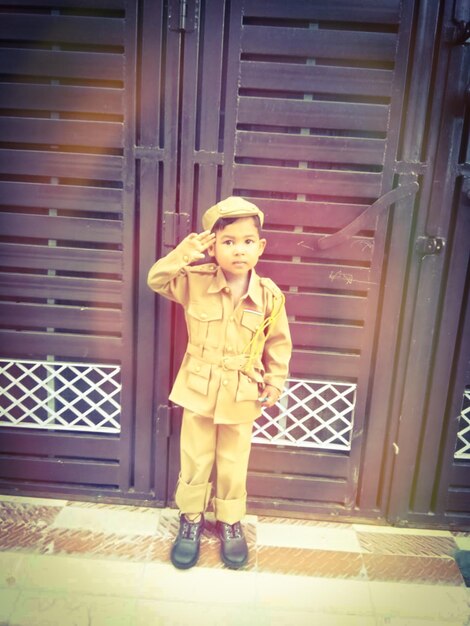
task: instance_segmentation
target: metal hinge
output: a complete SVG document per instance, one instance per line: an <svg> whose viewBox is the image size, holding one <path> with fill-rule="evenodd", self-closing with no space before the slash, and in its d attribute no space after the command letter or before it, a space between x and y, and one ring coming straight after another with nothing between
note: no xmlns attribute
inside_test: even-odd
<svg viewBox="0 0 470 626"><path fill-rule="evenodd" d="M170 31L188 32L192 32L196 29L199 13L199 6L200 0L170 0L168 8L168 22Z"/></svg>
<svg viewBox="0 0 470 626"><path fill-rule="evenodd" d="M454 45L470 45L470 4L469 0L456 0L454 7L454 11L453 20L454 24L451 28L447 39Z"/></svg>
<svg viewBox="0 0 470 626"><path fill-rule="evenodd" d="M464 174L463 178L462 187L462 193L466 199L466 200L470 200L470 176L465 176ZM463 168L468 167L464 165Z"/></svg>
<svg viewBox="0 0 470 626"><path fill-rule="evenodd" d="M165 248L173 248L189 233L190 225L190 215L186 213L164 212L163 217L163 236L162 243Z"/></svg>
<svg viewBox="0 0 470 626"><path fill-rule="evenodd" d="M440 237L430 236L421 236L416 239L415 247L416 251L422 256L435 255L441 253L445 246L446 240Z"/></svg>

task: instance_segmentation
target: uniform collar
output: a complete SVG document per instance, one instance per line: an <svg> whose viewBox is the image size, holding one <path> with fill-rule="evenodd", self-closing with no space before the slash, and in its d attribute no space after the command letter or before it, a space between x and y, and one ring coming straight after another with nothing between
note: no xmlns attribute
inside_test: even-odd
<svg viewBox="0 0 470 626"><path fill-rule="evenodd" d="M250 280L247 292L247 296L251 299L253 303L261 307L263 304L263 292L260 280L260 277L256 273L255 269L251 269L251 275Z"/></svg>
<svg viewBox="0 0 470 626"><path fill-rule="evenodd" d="M254 268L252 269L247 292L245 297L251 299L254 304L262 306L263 302L261 281ZM228 287L225 276L220 266L218 266L212 282L209 286L207 292L210 293L217 293Z"/></svg>

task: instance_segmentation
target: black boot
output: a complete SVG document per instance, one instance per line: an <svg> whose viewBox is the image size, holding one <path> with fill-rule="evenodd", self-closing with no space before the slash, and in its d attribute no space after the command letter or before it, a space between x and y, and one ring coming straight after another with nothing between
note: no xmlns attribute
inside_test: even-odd
<svg viewBox="0 0 470 626"><path fill-rule="evenodd" d="M196 564L199 557L200 543L200 537L204 528L204 518L203 514L198 522L192 522L187 519L184 514L181 514L179 532L171 551L171 561L176 568L181 569L186 569L190 568Z"/></svg>
<svg viewBox="0 0 470 626"><path fill-rule="evenodd" d="M245 565L248 559L248 548L240 521L232 525L218 521L216 525L216 530L221 542L221 557L224 564L233 569L237 569Z"/></svg>

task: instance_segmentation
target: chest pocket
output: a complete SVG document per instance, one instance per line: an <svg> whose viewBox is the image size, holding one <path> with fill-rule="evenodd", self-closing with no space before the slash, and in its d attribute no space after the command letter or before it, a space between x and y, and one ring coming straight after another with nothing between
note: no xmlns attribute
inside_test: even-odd
<svg viewBox="0 0 470 626"><path fill-rule="evenodd" d="M209 332L214 335L213 339L217 341L216 332L222 318L223 312L221 303L191 303L187 310L187 318L189 338L190 342L197 346L201 346L206 344L207 339Z"/></svg>
<svg viewBox="0 0 470 626"><path fill-rule="evenodd" d="M241 325L248 329L254 333L263 322L264 318L263 314L254 311L244 310L242 314L241 321Z"/></svg>

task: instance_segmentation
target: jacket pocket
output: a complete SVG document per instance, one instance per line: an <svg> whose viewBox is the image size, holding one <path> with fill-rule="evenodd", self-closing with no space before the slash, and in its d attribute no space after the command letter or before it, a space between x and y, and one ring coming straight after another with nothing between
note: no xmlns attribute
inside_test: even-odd
<svg viewBox="0 0 470 626"><path fill-rule="evenodd" d="M236 401L254 401L258 400L259 396L259 386L257 382L253 379L240 371L239 374L238 386L236 394Z"/></svg>
<svg viewBox="0 0 470 626"><path fill-rule="evenodd" d="M207 395L211 373L211 365L191 356L189 356L186 363L187 381L188 388L203 395Z"/></svg>
<svg viewBox="0 0 470 626"><path fill-rule="evenodd" d="M188 307L187 312L187 319L190 342L198 346L204 345L208 336L209 330L214 331L222 318L223 314L221 303L214 303L209 306L205 303L192 302Z"/></svg>
<svg viewBox="0 0 470 626"><path fill-rule="evenodd" d="M254 333L258 328L264 321L264 317L263 314L254 311L244 310L242 314L241 321L241 325L250 330Z"/></svg>

